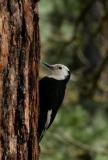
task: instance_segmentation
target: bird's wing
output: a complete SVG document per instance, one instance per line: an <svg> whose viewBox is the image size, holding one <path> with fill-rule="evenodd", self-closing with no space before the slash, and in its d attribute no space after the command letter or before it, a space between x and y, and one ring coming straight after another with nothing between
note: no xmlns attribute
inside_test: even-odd
<svg viewBox="0 0 108 160"><path fill-rule="evenodd" d="M47 124L46 128L50 128L49 127L52 123L56 115L57 111L59 107L62 102L64 95L64 91L60 90L59 92L59 88L55 82L55 80L47 78L46 76L45 78L41 79L39 83L40 100L40 111L39 122L39 126L38 130L40 137L43 131L44 129L45 131L45 125L49 118L48 116L50 115L50 122L51 123ZM52 111L53 113L53 114L51 113Z"/></svg>

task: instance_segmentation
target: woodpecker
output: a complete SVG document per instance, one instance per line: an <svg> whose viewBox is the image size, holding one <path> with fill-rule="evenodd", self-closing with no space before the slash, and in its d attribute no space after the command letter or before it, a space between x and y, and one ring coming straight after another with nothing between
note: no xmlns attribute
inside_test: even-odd
<svg viewBox="0 0 108 160"><path fill-rule="evenodd" d="M41 140L45 132L51 125L54 120L55 117L63 101L65 93L66 85L70 78L70 70L65 65L61 64L57 64L51 65L47 63L44 63L45 66L50 70L50 74L49 74L41 79L39 82L39 98L40 106L39 104L40 111L39 115L38 130L39 141Z"/></svg>

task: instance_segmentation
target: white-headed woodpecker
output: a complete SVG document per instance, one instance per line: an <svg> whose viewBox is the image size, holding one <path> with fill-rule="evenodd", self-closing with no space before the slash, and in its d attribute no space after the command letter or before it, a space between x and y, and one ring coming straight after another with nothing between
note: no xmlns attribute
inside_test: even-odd
<svg viewBox="0 0 108 160"><path fill-rule="evenodd" d="M50 69L50 74L42 78L39 82L39 92L40 112L39 116L38 131L39 141L43 136L44 132L50 127L57 113L58 109L59 109L62 102L64 98L65 93L66 85L70 78L70 71L65 65L61 64L56 64L52 65L45 63L44 64L45 66Z"/></svg>

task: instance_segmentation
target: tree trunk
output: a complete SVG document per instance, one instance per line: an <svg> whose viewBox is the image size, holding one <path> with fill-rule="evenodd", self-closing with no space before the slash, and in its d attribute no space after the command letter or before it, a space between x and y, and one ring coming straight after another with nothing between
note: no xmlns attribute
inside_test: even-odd
<svg viewBox="0 0 108 160"><path fill-rule="evenodd" d="M39 61L40 43L39 39L38 12L38 8L37 0L0 0L0 160L17 160L15 159L22 160L39 160L39 151L37 135L38 109L38 67Z"/></svg>

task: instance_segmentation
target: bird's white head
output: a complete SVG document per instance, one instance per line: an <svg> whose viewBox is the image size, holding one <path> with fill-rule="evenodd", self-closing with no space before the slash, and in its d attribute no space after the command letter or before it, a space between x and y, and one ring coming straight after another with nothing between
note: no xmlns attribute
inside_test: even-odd
<svg viewBox="0 0 108 160"><path fill-rule="evenodd" d="M49 73L48 77L53 78L57 80L63 80L71 78L70 77L70 70L68 69L69 68L62 64L57 64L51 65L47 63L44 63L45 66L50 69L50 75Z"/></svg>

